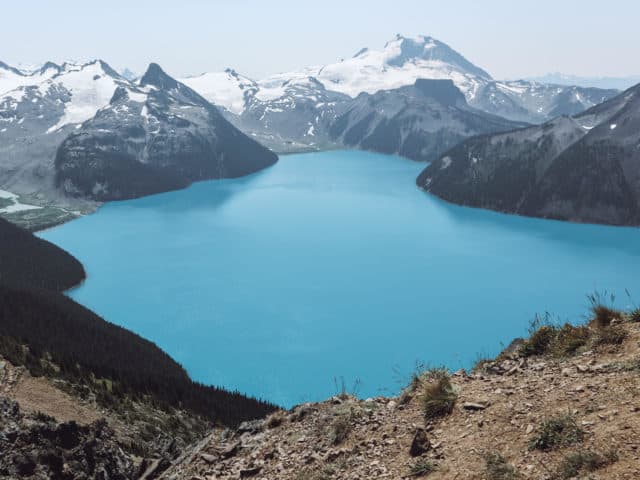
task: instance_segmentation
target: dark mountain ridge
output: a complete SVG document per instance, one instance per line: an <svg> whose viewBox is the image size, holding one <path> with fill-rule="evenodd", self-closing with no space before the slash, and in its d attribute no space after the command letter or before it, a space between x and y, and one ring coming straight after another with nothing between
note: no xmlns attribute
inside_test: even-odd
<svg viewBox="0 0 640 480"><path fill-rule="evenodd" d="M413 86L379 92L372 95L363 93L351 102L349 108L332 123L329 129L329 134L334 141L347 146L384 153L401 155L417 161L432 161L445 151L468 137L484 133L509 130L522 126L523 124L485 113L468 105L462 92L449 80L418 79Z"/></svg>
<svg viewBox="0 0 640 480"><path fill-rule="evenodd" d="M221 389L193 382L182 367L154 344L123 328L110 323L60 293L83 280L85 275L81 264L68 253L0 218L0 340L0 354L15 364L28 366L34 375L46 373L68 379L91 383L93 378L106 378L113 382L114 396L141 399L149 396L162 405L174 408L182 408L222 425L234 425L246 420L264 415L273 409L272 405ZM45 358L59 369L47 371L43 362Z"/></svg>
<svg viewBox="0 0 640 480"><path fill-rule="evenodd" d="M541 125L499 134L473 138L451 149L425 169L417 179L418 186L448 201L460 204L531 216L582 222L618 225L640 225L640 84L607 101L573 117L561 117Z"/></svg>
<svg viewBox="0 0 640 480"><path fill-rule="evenodd" d="M122 85L117 88L109 104L65 139L57 150L55 161L56 183L67 195L102 201L132 198L184 187L195 181L218 178L232 178L249 174L277 162L277 156L233 127L211 104L193 90L169 76L156 64L151 64L137 86Z"/></svg>

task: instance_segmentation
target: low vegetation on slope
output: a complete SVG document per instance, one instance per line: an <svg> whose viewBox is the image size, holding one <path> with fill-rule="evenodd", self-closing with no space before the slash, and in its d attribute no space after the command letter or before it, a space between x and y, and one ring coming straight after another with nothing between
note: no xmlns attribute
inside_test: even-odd
<svg viewBox="0 0 640 480"><path fill-rule="evenodd" d="M639 311L621 312L611 307L603 296L596 296L588 323L578 326L557 325L545 318L535 324L529 339L516 341L495 359L480 362L472 372L459 371L450 375L440 368L417 372L410 384L398 398L379 397L363 400L341 395L322 403L300 405L287 412L278 412L232 434L215 431L210 440L188 451L183 460L165 472L163 479L202 478L230 479L247 478L310 480L376 478L426 478L435 480L604 479L640 479L640 321ZM337 441L336 424L341 432Z"/></svg>
<svg viewBox="0 0 640 480"><path fill-rule="evenodd" d="M193 382L179 365L155 345L125 329L111 324L64 296L44 291L29 291L0 287L0 353L14 364L27 365L33 375L56 375L82 383L91 383L93 378L108 379L110 388L103 393L105 400L116 403L126 398L143 399L148 396L160 406L183 408L222 425L236 425L245 420L264 416L274 408L270 405L239 394ZM22 349L19 345L28 345L28 350ZM57 367L48 368L49 362Z"/></svg>

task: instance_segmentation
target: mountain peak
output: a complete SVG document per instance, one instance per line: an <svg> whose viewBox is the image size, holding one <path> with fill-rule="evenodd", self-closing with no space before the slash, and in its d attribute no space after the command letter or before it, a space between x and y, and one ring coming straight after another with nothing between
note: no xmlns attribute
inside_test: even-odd
<svg viewBox="0 0 640 480"><path fill-rule="evenodd" d="M388 58L386 63L391 66L402 67L406 64L416 63L421 61L434 62L439 62L450 65L468 73L490 80L491 76L487 72L473 64L456 51L446 44L430 36L422 35L408 36L397 34L394 38L385 44L384 51Z"/></svg>
<svg viewBox="0 0 640 480"><path fill-rule="evenodd" d="M178 82L163 71L159 65L155 63L151 63L140 81L140 85L144 86L147 85L151 85L163 89L172 89L178 87Z"/></svg>

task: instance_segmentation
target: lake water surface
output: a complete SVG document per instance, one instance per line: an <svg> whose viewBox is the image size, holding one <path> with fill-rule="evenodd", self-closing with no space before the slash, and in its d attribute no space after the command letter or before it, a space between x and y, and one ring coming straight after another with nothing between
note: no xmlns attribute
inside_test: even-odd
<svg viewBox="0 0 640 480"><path fill-rule="evenodd" d="M523 335L533 314L549 311L563 320L582 321L588 305L585 295L599 289L617 292L621 307L628 305L625 288L640 295L640 229L580 225L511 216L449 205L417 189L414 181L423 165L400 158L369 153L342 151L285 156L273 167L249 177L233 180L203 182L184 190L106 205L96 213L40 234L69 251L84 263L89 279L69 295L106 318L152 340L180 362L196 380L235 389L285 405L324 398L335 393L334 378L344 378L348 387L360 378L359 396L396 393L407 381L417 361L454 368L469 366L479 355L495 354L515 336Z"/></svg>

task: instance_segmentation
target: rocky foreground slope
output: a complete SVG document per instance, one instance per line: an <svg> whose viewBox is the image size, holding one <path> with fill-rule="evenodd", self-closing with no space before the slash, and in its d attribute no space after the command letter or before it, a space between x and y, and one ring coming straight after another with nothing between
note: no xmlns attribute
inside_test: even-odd
<svg viewBox="0 0 640 480"><path fill-rule="evenodd" d="M531 216L582 222L622 225L640 225L640 86L636 86L610 100L574 117L561 117L541 125L513 131L470 139L453 148L427 167L417 179L418 186L448 201L460 204Z"/></svg>
<svg viewBox="0 0 640 480"><path fill-rule="evenodd" d="M300 405L290 411L274 413L265 420L245 424L238 430L217 430L205 441L187 451L180 462L165 472L163 479L213 480L246 478L299 480L403 478L512 480L517 479L635 479L640 477L640 314L626 315L603 308L588 326L542 326L526 341L517 341L496 359L480 362L473 372L460 371L450 376L439 370L418 372L409 387L397 398L374 398L360 401L344 393L322 403Z"/></svg>

